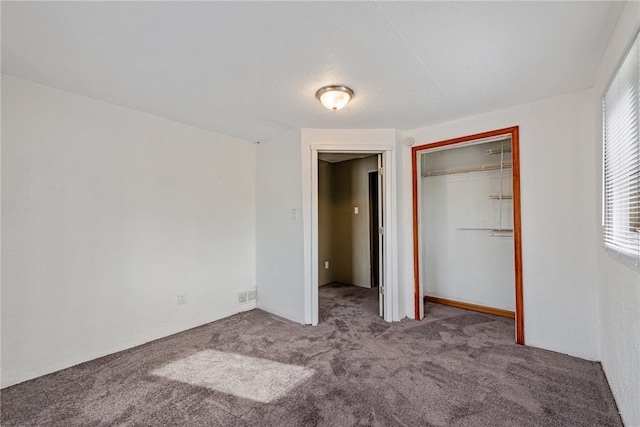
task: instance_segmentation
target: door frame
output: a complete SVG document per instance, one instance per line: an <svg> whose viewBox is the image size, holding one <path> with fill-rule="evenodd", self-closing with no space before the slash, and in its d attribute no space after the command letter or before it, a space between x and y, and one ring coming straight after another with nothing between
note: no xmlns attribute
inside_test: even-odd
<svg viewBox="0 0 640 427"><path fill-rule="evenodd" d="M515 309L516 339L517 344L525 344L524 329L523 291L522 256L521 209L520 171L519 126L500 129L412 147L412 181L413 215L414 270L414 302L415 318L421 320L424 316L423 288L421 280L420 258L421 260L420 246L419 195L420 185L418 174L418 155L425 150L441 147L455 145L488 138L510 135L512 143L512 170L513 192L514 238Z"/></svg>
<svg viewBox="0 0 640 427"><path fill-rule="evenodd" d="M382 180L383 186L383 197L382 204L384 213L382 226L384 230L382 262L384 277L380 279L385 288L384 309L384 320L389 321L399 320L398 315L398 285L394 277L395 267L394 258L397 250L393 244L396 230L394 223L395 219L393 201L393 195L394 159L393 146L389 145L341 144L311 144L310 149L310 158L311 186L310 191L311 201L311 236L310 269L311 275L306 293L308 296L305 316L310 324L317 325L319 317L318 312L318 252L318 153L348 153L381 154L383 166Z"/></svg>

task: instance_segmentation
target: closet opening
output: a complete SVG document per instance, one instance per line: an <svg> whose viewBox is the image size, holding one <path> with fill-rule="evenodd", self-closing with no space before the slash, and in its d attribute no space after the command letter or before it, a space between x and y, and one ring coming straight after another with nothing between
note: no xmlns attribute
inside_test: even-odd
<svg viewBox="0 0 640 427"><path fill-rule="evenodd" d="M429 315L425 310L425 301L449 305L515 319L516 343L524 344L520 213L519 154L518 126L454 139L412 147L413 177L415 297L415 315L417 320Z"/></svg>
<svg viewBox="0 0 640 427"><path fill-rule="evenodd" d="M318 156L318 255L319 321L322 322L323 316L322 310L326 305L324 299L348 298L351 294L365 296L369 302L364 309L384 317L382 270L382 219L383 211L381 174L382 154L372 153L336 153L320 152Z"/></svg>

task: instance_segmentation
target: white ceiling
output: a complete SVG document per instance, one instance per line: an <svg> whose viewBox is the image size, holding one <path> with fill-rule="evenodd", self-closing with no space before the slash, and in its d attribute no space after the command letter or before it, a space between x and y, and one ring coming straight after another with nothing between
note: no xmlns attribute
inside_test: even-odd
<svg viewBox="0 0 640 427"><path fill-rule="evenodd" d="M623 7L619 2L171 2L2 2L2 73L251 141L265 140L291 128L387 128L410 129L537 100L591 86L606 45ZM324 109L314 96L317 89L328 84L345 84L355 91L354 101L338 113Z"/></svg>

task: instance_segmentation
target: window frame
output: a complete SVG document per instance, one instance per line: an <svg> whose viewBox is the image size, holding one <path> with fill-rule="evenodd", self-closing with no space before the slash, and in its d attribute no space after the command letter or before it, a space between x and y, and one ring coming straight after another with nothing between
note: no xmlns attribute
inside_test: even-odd
<svg viewBox="0 0 640 427"><path fill-rule="evenodd" d="M602 110L602 222L602 241L604 249L620 261L640 272L640 145L640 29L631 39L629 45L622 56L601 98ZM611 173L611 166L607 161L607 149L612 152L611 145L616 143L607 141L607 118L606 100L613 85L619 81L620 74L631 54L635 55L636 65L636 78L630 80L635 90L635 98L630 101L636 104L633 112L636 116L635 126L631 125L635 132L635 137L626 148L630 147L634 153L634 141L638 145L635 149L635 154L628 156L637 163L635 168L628 171L628 179L630 187L636 186L628 191L628 196L623 203L609 203L614 197L619 196L620 186L624 187L624 178L612 178L608 177L620 171L620 165ZM612 218L613 212L622 205L626 204L628 211L628 218L621 221L626 221L628 229L626 243L631 242L634 248L630 251L623 247L623 239L612 236L618 228L615 217ZM622 143L613 148L619 150ZM614 225L610 225L613 221Z"/></svg>

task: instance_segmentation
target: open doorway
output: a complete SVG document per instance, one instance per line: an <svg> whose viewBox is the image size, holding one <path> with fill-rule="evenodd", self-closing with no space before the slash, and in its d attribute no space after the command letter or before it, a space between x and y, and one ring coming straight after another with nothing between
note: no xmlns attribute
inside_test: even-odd
<svg viewBox="0 0 640 427"><path fill-rule="evenodd" d="M382 144L358 142L352 144L340 137L336 143L328 143L321 134L309 139L309 156L303 156L303 177L308 178L308 186L303 179L303 204L309 207L308 214L303 210L303 217L308 218L310 226L304 230L305 256L305 323L318 325L319 300L318 295L319 260L318 241L318 156L324 153L343 153L372 154L380 155L379 191L381 195L379 206L384 215L379 217L381 237L379 244L382 249L380 259L380 281L379 292L384 320L388 322L400 320L399 301L399 287L396 273L398 268L396 243L394 237L396 233L396 212L395 205L396 195L394 187L396 157L393 144ZM388 137L392 133L384 132Z"/></svg>
<svg viewBox="0 0 640 427"><path fill-rule="evenodd" d="M383 155L375 153L318 153L318 196L317 205L318 227L318 280L320 305L319 322L322 322L323 294L337 294L328 288L340 287L343 295L346 287L351 287L361 295L372 294L366 298L371 300L376 299L376 304L368 308L374 314L384 315L384 302L379 290L383 288L382 277L382 226L382 186L380 170Z"/></svg>
<svg viewBox="0 0 640 427"><path fill-rule="evenodd" d="M424 308L424 301L440 303L496 315L515 318L516 343L524 344L524 322L522 290L521 230L520 221L519 139L518 126L419 146L412 147L414 211L415 315L418 320L428 315Z"/></svg>

